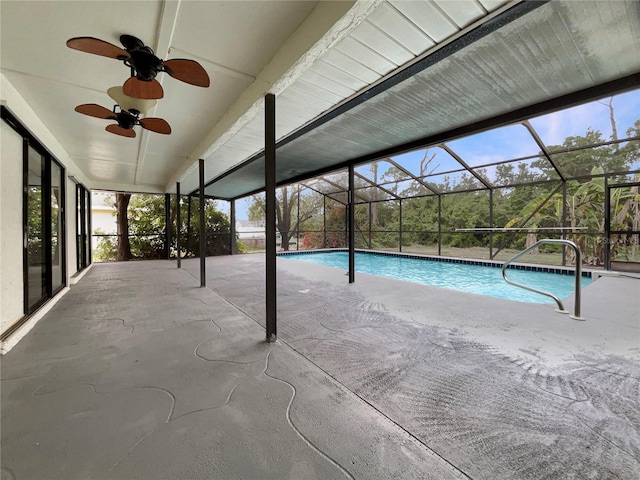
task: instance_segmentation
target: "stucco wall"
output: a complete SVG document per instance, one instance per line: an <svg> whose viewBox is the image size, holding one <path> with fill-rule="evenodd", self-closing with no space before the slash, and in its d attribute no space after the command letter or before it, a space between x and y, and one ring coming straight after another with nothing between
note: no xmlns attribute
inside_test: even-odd
<svg viewBox="0 0 640 480"><path fill-rule="evenodd" d="M22 219L22 164L22 137L4 122L0 121L1 128L0 143L0 281L0 332L3 332L23 315L23 282Z"/></svg>

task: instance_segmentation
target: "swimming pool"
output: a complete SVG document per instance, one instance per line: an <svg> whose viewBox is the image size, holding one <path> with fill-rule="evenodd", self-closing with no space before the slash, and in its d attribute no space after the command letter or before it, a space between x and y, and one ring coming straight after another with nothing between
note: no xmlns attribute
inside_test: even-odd
<svg viewBox="0 0 640 480"><path fill-rule="evenodd" d="M500 268L470 263L457 263L419 258L409 256L356 252L355 260L356 272L360 272L444 288L500 298L530 303L554 303L551 298L507 284L503 279ZM574 293L575 279L573 275L553 273L545 271L534 271L509 268L508 275L511 280L551 293L562 299ZM288 259L303 261L348 270L348 252L335 251L286 254L281 256ZM582 276L581 286L584 287L591 283L591 277Z"/></svg>

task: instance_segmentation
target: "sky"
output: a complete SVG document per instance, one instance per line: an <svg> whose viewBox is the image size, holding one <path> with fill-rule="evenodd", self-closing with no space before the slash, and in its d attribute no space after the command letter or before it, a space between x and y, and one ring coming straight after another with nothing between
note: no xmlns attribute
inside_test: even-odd
<svg viewBox="0 0 640 480"><path fill-rule="evenodd" d="M446 143L448 146L471 166L479 165L536 154L540 150L523 125L512 125ZM529 121L546 145L561 145L566 137L584 135L588 128L602 132L602 138L610 139L612 135L608 106L595 101L586 104L534 118ZM626 135L626 131L640 116L640 89L627 93L616 95L613 100L614 113L619 139ZM429 166L429 171L436 173L460 169L459 164L443 150L438 148L430 150L438 154ZM397 162L413 173L418 174L420 162L425 154L424 149L392 157ZM239 221L248 219L248 208L252 202L250 197L236 201L236 217ZM370 168L368 164L355 168L359 172L370 177ZM217 206L228 214L229 207L227 203L220 201ZM381 176L389 165L379 167L378 175ZM600 101L608 102L608 96Z"/></svg>

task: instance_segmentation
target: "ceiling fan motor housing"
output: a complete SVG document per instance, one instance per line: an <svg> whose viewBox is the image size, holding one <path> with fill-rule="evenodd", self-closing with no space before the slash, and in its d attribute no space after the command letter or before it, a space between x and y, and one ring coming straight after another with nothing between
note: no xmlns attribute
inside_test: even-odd
<svg viewBox="0 0 640 480"><path fill-rule="evenodd" d="M122 34L120 37L120 42L129 53L130 51L143 48L145 45L141 40L134 36L126 34Z"/></svg>
<svg viewBox="0 0 640 480"><path fill-rule="evenodd" d="M119 126L125 129L130 129L134 127L137 123L137 117L131 113L126 111L121 111L116 114L118 123Z"/></svg>
<svg viewBox="0 0 640 480"><path fill-rule="evenodd" d="M137 78L144 81L150 81L154 79L158 73L162 71L163 64L161 60L152 53L151 53L145 49L137 49L129 52L131 56L128 62L135 70Z"/></svg>

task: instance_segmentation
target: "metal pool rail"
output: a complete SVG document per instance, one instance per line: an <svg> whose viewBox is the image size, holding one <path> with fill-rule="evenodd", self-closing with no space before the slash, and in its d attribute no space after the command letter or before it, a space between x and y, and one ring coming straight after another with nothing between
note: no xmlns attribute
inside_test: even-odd
<svg viewBox="0 0 640 480"><path fill-rule="evenodd" d="M552 294L538 289L515 282L507 278L506 271L508 265L514 261L540 245L547 244L559 244L572 247L576 253L575 264L575 298L574 315L569 316L576 320L586 320L580 315L581 297L581 268L582 262L580 249L574 242L562 239L543 239L538 241L534 244L517 254L509 260L505 261L502 267L502 275L504 279L508 284L550 297L556 301L558 308L555 310L561 313L570 313L565 309L561 300Z"/></svg>

